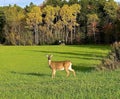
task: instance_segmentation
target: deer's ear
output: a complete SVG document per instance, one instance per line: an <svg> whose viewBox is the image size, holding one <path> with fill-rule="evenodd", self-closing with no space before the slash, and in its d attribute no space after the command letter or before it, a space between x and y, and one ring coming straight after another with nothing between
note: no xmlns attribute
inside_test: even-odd
<svg viewBox="0 0 120 99"><path fill-rule="evenodd" d="M48 57L48 55L45 56Z"/></svg>
<svg viewBox="0 0 120 99"><path fill-rule="evenodd" d="M53 55L50 55L50 57L53 57Z"/></svg>

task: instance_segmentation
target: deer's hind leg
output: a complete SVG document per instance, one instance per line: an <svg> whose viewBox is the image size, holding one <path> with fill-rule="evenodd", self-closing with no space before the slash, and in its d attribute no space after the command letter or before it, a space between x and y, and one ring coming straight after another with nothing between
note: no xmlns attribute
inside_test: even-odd
<svg viewBox="0 0 120 99"><path fill-rule="evenodd" d="M71 63L68 69L73 72L73 75L76 76L76 74L74 70L73 68L72 70L72 65Z"/></svg>
<svg viewBox="0 0 120 99"><path fill-rule="evenodd" d="M70 76L68 75L70 74L68 69L65 69L66 73L67 73L66 77Z"/></svg>

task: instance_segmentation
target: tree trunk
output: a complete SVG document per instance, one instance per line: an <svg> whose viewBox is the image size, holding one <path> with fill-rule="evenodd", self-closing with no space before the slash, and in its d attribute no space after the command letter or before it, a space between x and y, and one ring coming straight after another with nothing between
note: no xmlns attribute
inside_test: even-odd
<svg viewBox="0 0 120 99"><path fill-rule="evenodd" d="M70 40L71 44L73 44L73 40L72 29L71 30L71 42Z"/></svg>
<svg viewBox="0 0 120 99"><path fill-rule="evenodd" d="M95 45L96 43L96 38L95 31L95 27L93 27L93 31L94 39Z"/></svg>
<svg viewBox="0 0 120 99"><path fill-rule="evenodd" d="M35 43L37 46L39 42L38 41L38 28L37 23L34 27L34 32L35 38L34 36L35 42Z"/></svg>

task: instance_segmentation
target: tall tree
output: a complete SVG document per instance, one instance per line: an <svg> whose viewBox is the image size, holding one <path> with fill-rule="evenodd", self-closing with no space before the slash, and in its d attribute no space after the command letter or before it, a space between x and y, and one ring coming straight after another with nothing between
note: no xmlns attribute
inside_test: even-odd
<svg viewBox="0 0 120 99"><path fill-rule="evenodd" d="M116 32L116 41L120 41L120 4L117 10L117 21L115 26Z"/></svg>
<svg viewBox="0 0 120 99"><path fill-rule="evenodd" d="M117 16L117 14L118 4L113 0L109 0L109 1L105 3L104 9L109 18L107 19L111 20L115 20Z"/></svg>
<svg viewBox="0 0 120 99"><path fill-rule="evenodd" d="M4 43L5 37L4 32L3 34L3 29L6 23L6 20L4 12L1 10L0 13L0 43Z"/></svg>
<svg viewBox="0 0 120 99"><path fill-rule="evenodd" d="M78 4L74 4L70 6L72 15L71 22L71 26L73 27L70 28L71 36L71 44L73 44L73 39L77 39L75 38L77 33L76 32L76 27L80 26L79 25L77 22L77 16L80 12L81 6Z"/></svg>
<svg viewBox="0 0 120 99"><path fill-rule="evenodd" d="M27 14L26 21L29 27L33 30L34 38L34 43L37 44L39 43L38 30L39 25L42 21L42 13L40 7L36 6L33 6Z"/></svg>
<svg viewBox="0 0 120 99"><path fill-rule="evenodd" d="M48 40L53 40L53 28L54 22L53 24L55 17L56 12L55 14L55 8L53 6L47 5L42 11L45 16L43 19L45 24L43 25L46 26L47 30L46 35L47 33L47 37L46 40L47 38L49 43L50 41Z"/></svg>
<svg viewBox="0 0 120 99"><path fill-rule="evenodd" d="M77 20L79 24L79 31L81 36L82 34L85 35L85 43L87 40L87 32L88 34L87 27L87 18L88 10L87 6L89 5L89 1L87 0L80 0L79 3L81 5L81 9L80 13L77 18Z"/></svg>
<svg viewBox="0 0 120 99"><path fill-rule="evenodd" d="M6 17L6 21L7 23L5 27L5 31L7 42L7 43L17 45L15 44L20 44L20 33L22 29L22 22L25 16L24 14L24 10L18 6L16 5L12 6L9 6L5 8L4 7L4 12Z"/></svg>
<svg viewBox="0 0 120 99"><path fill-rule="evenodd" d="M44 4L46 5L50 5L55 7L58 6L62 6L63 5L63 1L65 3L63 0L45 0Z"/></svg>
<svg viewBox="0 0 120 99"><path fill-rule="evenodd" d="M77 4L78 2L78 0L69 0L68 3L70 5Z"/></svg>
<svg viewBox="0 0 120 99"><path fill-rule="evenodd" d="M112 27L110 28L103 28L106 29L105 32L105 37L106 43L111 43L112 40L112 42L115 41L116 37L115 39L116 36L114 35L116 35L115 24L117 18L117 14L118 4L113 0L108 0L105 4L104 8L106 16L105 19L104 23L105 22L104 24L108 26L108 27Z"/></svg>
<svg viewBox="0 0 120 99"><path fill-rule="evenodd" d="M76 28L74 27L78 25L76 22L77 13L79 13L81 8L80 5L76 4L74 4L70 6L66 5L63 6L60 11L60 15L64 25L64 34L62 34L66 36L64 36L66 43L68 43L69 35L69 31L71 36L70 38L70 42L72 45L73 39L73 34L72 36L73 30L73 28Z"/></svg>
<svg viewBox="0 0 120 99"><path fill-rule="evenodd" d="M64 27L63 31L64 29L63 35L63 39L67 44L68 42L68 35L69 37L68 33L69 35L68 26L68 22L72 21L71 20L72 15L71 14L71 10L69 6L68 5L64 5L60 10L60 13L61 19L63 23L63 29Z"/></svg>
<svg viewBox="0 0 120 99"><path fill-rule="evenodd" d="M31 11L31 8L35 7L36 5L32 2L31 1L29 5L25 5L27 6L24 8L27 13Z"/></svg>
<svg viewBox="0 0 120 99"><path fill-rule="evenodd" d="M87 15L88 19L87 24L88 22L88 26L89 30L88 28L88 34L93 34L94 40L95 44L97 39L96 40L96 35L97 27L96 29L99 19L97 15L98 14L89 14Z"/></svg>

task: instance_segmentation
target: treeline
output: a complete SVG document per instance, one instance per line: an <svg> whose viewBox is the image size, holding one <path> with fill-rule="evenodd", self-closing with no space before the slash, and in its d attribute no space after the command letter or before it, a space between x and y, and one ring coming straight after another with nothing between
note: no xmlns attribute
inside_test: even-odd
<svg viewBox="0 0 120 99"><path fill-rule="evenodd" d="M15 45L36 45L53 44L57 44L59 40L60 41L64 42L67 44L84 44L88 43L103 44L108 44L120 40L120 5L116 2L113 0L66 0L47 0L42 4L44 5L37 6L32 3L24 8L22 8L16 5L12 6L10 5L8 6L0 7L0 44Z"/></svg>

